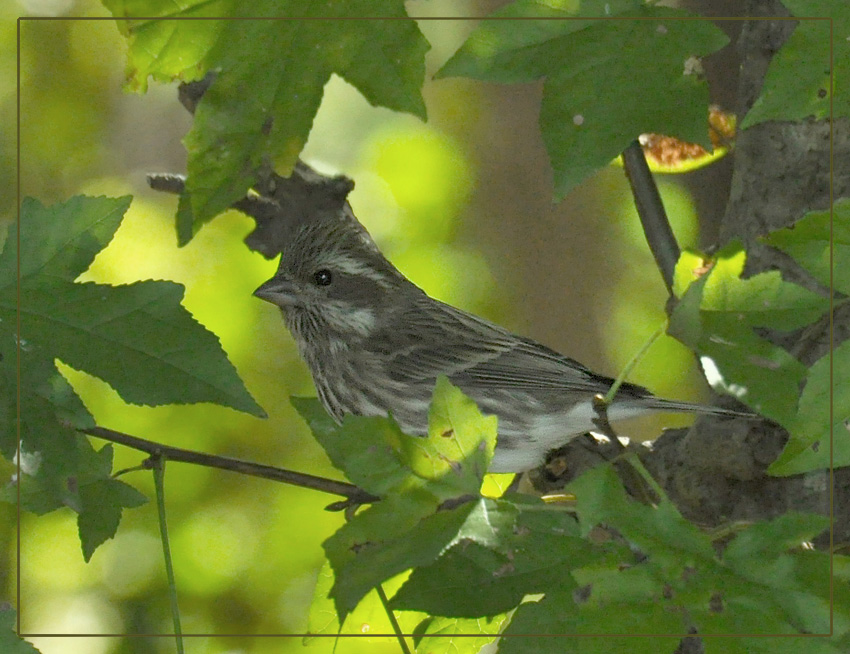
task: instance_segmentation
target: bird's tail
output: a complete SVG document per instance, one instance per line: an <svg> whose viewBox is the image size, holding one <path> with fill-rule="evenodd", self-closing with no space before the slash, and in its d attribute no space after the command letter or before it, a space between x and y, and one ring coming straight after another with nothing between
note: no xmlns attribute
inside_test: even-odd
<svg viewBox="0 0 850 654"><path fill-rule="evenodd" d="M681 401L670 400L652 397L645 400L644 406L652 409L665 411L694 413L730 417L737 417L751 419L761 419L760 415L751 411L745 410L731 409L717 406L705 405Z"/></svg>

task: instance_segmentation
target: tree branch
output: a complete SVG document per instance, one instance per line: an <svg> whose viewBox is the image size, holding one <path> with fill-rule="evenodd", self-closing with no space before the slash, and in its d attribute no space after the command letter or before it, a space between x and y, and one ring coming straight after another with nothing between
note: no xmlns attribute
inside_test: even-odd
<svg viewBox="0 0 850 654"><path fill-rule="evenodd" d="M655 259L669 292L672 294L674 270L680 255L680 250L672 230L656 185L648 166L641 146L638 141L633 141L622 154L626 175L629 181L637 210L651 251Z"/></svg>
<svg viewBox="0 0 850 654"><path fill-rule="evenodd" d="M103 427L79 429L82 433L126 446L153 455L162 456L169 460L188 463L226 470L310 489L317 490L345 497L347 501L330 504L327 510L340 510L351 504L361 504L374 502L380 499L352 484L261 464L164 445Z"/></svg>

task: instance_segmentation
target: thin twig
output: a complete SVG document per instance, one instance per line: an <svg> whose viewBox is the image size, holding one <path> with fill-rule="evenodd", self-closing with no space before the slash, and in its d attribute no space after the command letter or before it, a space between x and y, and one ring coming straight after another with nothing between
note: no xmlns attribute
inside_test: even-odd
<svg viewBox="0 0 850 654"><path fill-rule="evenodd" d="M103 427L96 427L78 430L84 433L112 442L118 443L152 455L164 456L169 460L222 469L342 496L355 503L368 503L379 501L378 497L372 495L352 484L271 466L164 445Z"/></svg>

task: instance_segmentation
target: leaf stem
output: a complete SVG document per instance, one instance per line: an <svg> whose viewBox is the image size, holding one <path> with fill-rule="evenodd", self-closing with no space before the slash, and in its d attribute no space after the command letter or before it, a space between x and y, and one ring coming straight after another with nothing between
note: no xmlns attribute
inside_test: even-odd
<svg viewBox="0 0 850 654"><path fill-rule="evenodd" d="M375 588L375 589L388 617L400 646L403 654L411 654L410 650L403 634L394 614L394 612L390 609L388 599L381 585L379 583Z"/></svg>
<svg viewBox="0 0 850 654"><path fill-rule="evenodd" d="M160 531L166 570L176 646L178 654L184 653L182 632L173 567L167 530L164 494L164 479L166 458L160 454L151 456L155 485Z"/></svg>
<svg viewBox="0 0 850 654"><path fill-rule="evenodd" d="M671 501L664 490L646 468L638 456L633 452L628 452L623 457L640 475L644 481L655 493L661 502L672 505Z"/></svg>
<svg viewBox="0 0 850 654"><path fill-rule="evenodd" d="M649 349L665 332L667 325L666 319L647 340L633 357L629 361L620 373L604 398L606 403L609 404L613 401L616 393L637 364L644 356Z"/></svg>

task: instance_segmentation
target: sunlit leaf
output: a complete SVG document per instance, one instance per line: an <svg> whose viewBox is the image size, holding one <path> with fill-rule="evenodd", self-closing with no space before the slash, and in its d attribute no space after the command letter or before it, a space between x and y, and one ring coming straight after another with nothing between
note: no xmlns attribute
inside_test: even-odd
<svg viewBox="0 0 850 654"><path fill-rule="evenodd" d="M495 447L496 433L496 417L482 415L476 405L443 376L437 381L429 414L429 436L425 438L404 434L392 418L367 417L347 415L339 425L326 413L316 399L291 398L292 403L309 425L314 435L325 449L334 465L343 470L351 481L365 490L380 496L391 490L421 488L430 481L429 491L442 500L478 493Z"/></svg>
<svg viewBox="0 0 850 654"><path fill-rule="evenodd" d="M480 651L482 647L493 641L495 636L507 620L506 616L496 616L492 618L469 619L438 617L428 619L424 625L422 631L417 632L416 645L416 651L431 654L461 654L466 653L473 654Z"/></svg>
<svg viewBox="0 0 850 654"><path fill-rule="evenodd" d="M199 0L177 3L154 0L111 1L107 6L117 15L160 17L164 20L131 21L123 26L130 41L130 85L143 90L148 74L159 80L200 78L206 71L216 71L216 79L196 108L194 127L184 140L189 152L187 188L191 207L183 207L183 217L193 216L195 230L243 196L253 182L255 171L263 160L273 160L284 175L291 170L304 145L330 75L335 73L356 86L370 103L425 118L425 107L420 90L424 80L424 55L429 47L414 21L408 19L401 0L317 3L309 0L264 0L247 4L224 0L209 3ZM174 21L171 17L217 16L239 20ZM179 231L184 243L191 233L183 223ZM355 20L368 16L375 20Z"/></svg>
<svg viewBox="0 0 850 654"><path fill-rule="evenodd" d="M740 279L746 256L740 246L733 244L720 253L712 262L709 272L690 285L671 315L668 332L693 349L699 354L709 382L716 390L731 394L763 414L789 427L794 418L800 386L805 374L805 366L786 351L756 334L754 328L763 327L789 331L811 323L829 309L826 299L799 286L783 281L777 271L759 274L746 279ZM676 276L692 277L689 265L677 267ZM688 278L674 283L677 289L686 286Z"/></svg>

